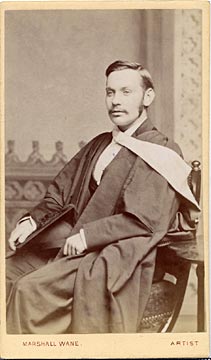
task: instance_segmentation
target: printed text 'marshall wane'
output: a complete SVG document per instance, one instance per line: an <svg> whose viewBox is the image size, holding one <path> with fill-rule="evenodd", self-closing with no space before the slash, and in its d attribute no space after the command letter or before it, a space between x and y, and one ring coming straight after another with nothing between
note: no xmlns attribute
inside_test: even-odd
<svg viewBox="0 0 211 360"><path fill-rule="evenodd" d="M50 347L55 346L59 346L63 347L68 346L79 346L79 342L77 341L45 341L23 341L23 346L48 346Z"/></svg>

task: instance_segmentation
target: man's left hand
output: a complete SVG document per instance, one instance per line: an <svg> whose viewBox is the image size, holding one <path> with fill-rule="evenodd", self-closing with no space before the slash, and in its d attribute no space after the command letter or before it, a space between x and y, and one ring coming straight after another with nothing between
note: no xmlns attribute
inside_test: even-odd
<svg viewBox="0 0 211 360"><path fill-rule="evenodd" d="M86 250L86 248L81 238L80 234L77 234L72 236L68 238L67 238L64 246L63 253L65 255L78 255L82 253Z"/></svg>

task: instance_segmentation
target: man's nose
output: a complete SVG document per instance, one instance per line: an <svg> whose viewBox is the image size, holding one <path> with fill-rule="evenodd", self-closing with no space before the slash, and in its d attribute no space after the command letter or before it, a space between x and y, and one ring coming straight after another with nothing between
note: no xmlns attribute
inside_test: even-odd
<svg viewBox="0 0 211 360"><path fill-rule="evenodd" d="M112 98L112 103L113 105L117 105L121 104L121 96L117 93L115 93Z"/></svg>

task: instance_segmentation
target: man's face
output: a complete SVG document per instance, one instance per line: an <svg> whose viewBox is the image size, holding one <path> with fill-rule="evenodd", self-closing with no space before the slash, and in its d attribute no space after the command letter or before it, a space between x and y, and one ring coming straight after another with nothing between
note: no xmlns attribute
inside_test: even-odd
<svg viewBox="0 0 211 360"><path fill-rule="evenodd" d="M141 79L138 71L130 69L125 69L123 70L115 71L110 74L107 79L106 86L106 104L111 121L116 125L122 130L126 130L141 114L143 110L144 106L143 107L144 90L141 85Z"/></svg>

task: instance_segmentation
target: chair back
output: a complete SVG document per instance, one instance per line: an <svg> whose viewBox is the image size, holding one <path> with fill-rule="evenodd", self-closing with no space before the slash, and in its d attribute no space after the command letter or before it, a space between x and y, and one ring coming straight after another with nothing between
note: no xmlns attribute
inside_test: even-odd
<svg viewBox="0 0 211 360"><path fill-rule="evenodd" d="M188 178L188 184L190 188L198 203L200 202L201 186L201 174L200 163L198 160L194 160L191 165L192 165L192 169L190 174Z"/></svg>
<svg viewBox="0 0 211 360"><path fill-rule="evenodd" d="M155 274L150 295L139 330L140 333L147 332L171 332L179 315L187 287L191 264L192 263L176 255L175 251L170 248L171 240L167 237L162 239L158 246ZM192 163L192 169L188 178L188 184L198 203L200 202L201 184L201 175L200 162L195 159ZM173 283L165 278L166 274L170 275L176 280L176 284ZM195 220L195 224L196 226L199 220ZM195 236L196 229L193 235Z"/></svg>

